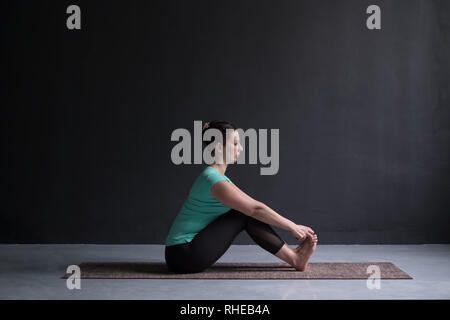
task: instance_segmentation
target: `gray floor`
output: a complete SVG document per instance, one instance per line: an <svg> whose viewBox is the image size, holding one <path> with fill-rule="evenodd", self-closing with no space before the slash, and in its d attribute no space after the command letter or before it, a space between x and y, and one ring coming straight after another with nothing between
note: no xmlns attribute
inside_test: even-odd
<svg viewBox="0 0 450 320"><path fill-rule="evenodd" d="M66 279L59 279L65 272L68 265L78 264L84 261L163 261L164 247L160 245L0 245L0 299L207 299L255 299L259 300L276 299L443 299L450 299L450 244L404 245L319 245L310 262L330 262L389 261L395 264L415 279L409 280L381 280L381 288L369 290L365 280L248 280L134 279L130 280L122 279L81 279L81 289L68 290L66 286ZM224 262L276 262L280 260L255 245L233 245L219 261Z"/></svg>

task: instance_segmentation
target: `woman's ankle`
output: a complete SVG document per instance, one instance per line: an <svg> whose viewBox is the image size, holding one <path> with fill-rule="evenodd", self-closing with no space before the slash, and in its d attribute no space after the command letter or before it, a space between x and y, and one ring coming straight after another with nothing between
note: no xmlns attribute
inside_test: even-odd
<svg viewBox="0 0 450 320"><path fill-rule="evenodd" d="M286 243L282 246L282 248L274 255L276 256L280 259L288 263L289 265L294 266L296 262L296 254L294 250Z"/></svg>

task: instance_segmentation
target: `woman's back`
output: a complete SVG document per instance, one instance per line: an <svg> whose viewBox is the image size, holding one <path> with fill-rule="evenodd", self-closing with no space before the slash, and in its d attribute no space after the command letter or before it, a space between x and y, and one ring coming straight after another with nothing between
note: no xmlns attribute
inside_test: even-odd
<svg viewBox="0 0 450 320"><path fill-rule="evenodd" d="M199 232L212 221L229 210L230 208L221 203L211 195L210 188L217 182L225 180L232 184L230 179L224 175L221 175L214 167L207 166L199 175L192 186L188 196L173 223L166 239L166 246L190 242L195 236Z"/></svg>

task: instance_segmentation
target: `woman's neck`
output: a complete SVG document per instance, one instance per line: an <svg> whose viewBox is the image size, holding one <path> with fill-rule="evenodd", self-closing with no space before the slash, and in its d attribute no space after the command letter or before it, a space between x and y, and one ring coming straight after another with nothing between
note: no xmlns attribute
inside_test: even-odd
<svg viewBox="0 0 450 320"><path fill-rule="evenodd" d="M225 172L227 168L227 164L226 163L222 164L217 164L215 163L210 166L214 167L221 175L225 175Z"/></svg>

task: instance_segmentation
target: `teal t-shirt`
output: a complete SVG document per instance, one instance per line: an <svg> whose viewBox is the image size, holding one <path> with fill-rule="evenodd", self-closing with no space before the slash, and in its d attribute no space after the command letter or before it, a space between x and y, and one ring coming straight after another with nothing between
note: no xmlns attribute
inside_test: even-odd
<svg viewBox="0 0 450 320"><path fill-rule="evenodd" d="M214 167L207 166L201 173L195 181L191 189L187 198L182 206L171 227L165 243L168 246L190 242L195 236L199 232L215 219L231 209L220 202L211 195L210 188L216 183L225 180L232 183L229 178L220 174Z"/></svg>

